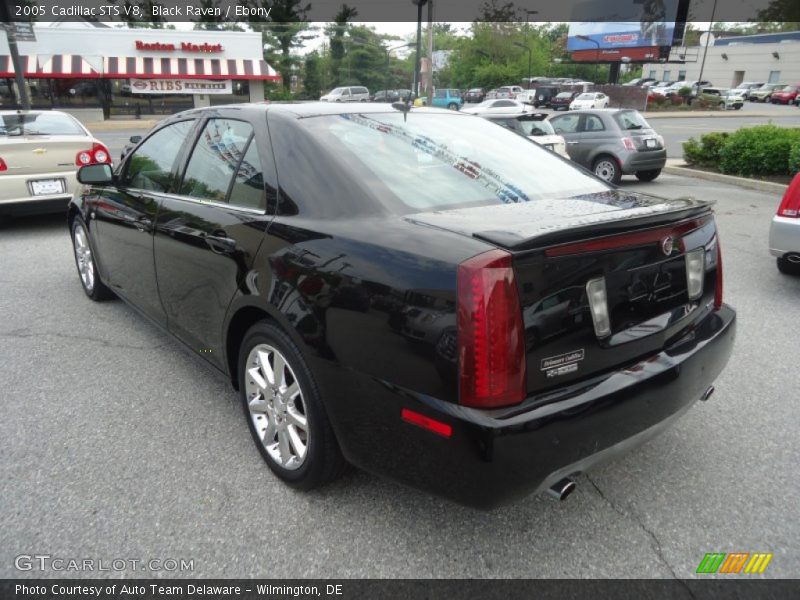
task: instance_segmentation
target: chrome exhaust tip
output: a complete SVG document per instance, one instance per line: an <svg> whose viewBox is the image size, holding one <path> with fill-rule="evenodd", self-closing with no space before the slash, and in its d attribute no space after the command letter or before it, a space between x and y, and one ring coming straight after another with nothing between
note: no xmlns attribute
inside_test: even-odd
<svg viewBox="0 0 800 600"><path fill-rule="evenodd" d="M565 500L576 488L575 481L569 478L564 478L552 486L548 490L548 494L560 501Z"/></svg>
<svg viewBox="0 0 800 600"><path fill-rule="evenodd" d="M793 264L800 264L800 254L791 254L787 256L788 263L789 262Z"/></svg>
<svg viewBox="0 0 800 600"><path fill-rule="evenodd" d="M707 388L707 389L702 395L700 399L702 401L706 401L712 396L715 391L715 389L713 385Z"/></svg>

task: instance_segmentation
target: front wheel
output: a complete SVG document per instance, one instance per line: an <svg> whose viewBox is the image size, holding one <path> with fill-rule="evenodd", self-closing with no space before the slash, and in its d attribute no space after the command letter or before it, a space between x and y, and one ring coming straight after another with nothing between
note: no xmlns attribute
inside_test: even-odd
<svg viewBox="0 0 800 600"><path fill-rule="evenodd" d="M238 369L240 395L251 434L262 456L274 474L290 486L304 490L316 488L338 477L344 469L345 463L323 405L319 391L312 374L294 343L281 329L268 322L262 322L253 326L244 337L240 349Z"/></svg>
<svg viewBox="0 0 800 600"><path fill-rule="evenodd" d="M454 103L451 103L447 105L447 108L451 110L458 110L458 104Z"/></svg>
<svg viewBox="0 0 800 600"><path fill-rule="evenodd" d="M75 218L72 225L72 236L74 255L82 286L84 291L88 297L95 301L102 301L114 297L113 293L99 278L87 231L83 222L80 218Z"/></svg>
<svg viewBox="0 0 800 600"><path fill-rule="evenodd" d="M639 171L635 173L636 177L641 181L645 182L649 182L655 180L661 173L661 169L655 169L649 170Z"/></svg>
<svg viewBox="0 0 800 600"><path fill-rule="evenodd" d="M621 180L621 169L617 160L611 156L605 155L596 159L593 165L593 171L595 175L607 182L614 184L618 184Z"/></svg>

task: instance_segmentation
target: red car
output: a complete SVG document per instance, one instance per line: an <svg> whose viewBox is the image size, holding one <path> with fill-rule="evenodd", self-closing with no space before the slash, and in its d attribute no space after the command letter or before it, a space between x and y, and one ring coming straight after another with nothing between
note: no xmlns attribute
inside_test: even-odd
<svg viewBox="0 0 800 600"><path fill-rule="evenodd" d="M778 91L774 91L771 96L771 102L775 104L779 103L787 105L794 103L800 90L800 85L789 85Z"/></svg>

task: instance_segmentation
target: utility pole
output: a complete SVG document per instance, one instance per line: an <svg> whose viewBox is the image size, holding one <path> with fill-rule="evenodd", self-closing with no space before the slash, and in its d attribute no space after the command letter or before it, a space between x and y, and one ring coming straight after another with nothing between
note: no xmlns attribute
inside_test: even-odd
<svg viewBox="0 0 800 600"><path fill-rule="evenodd" d="M4 24L7 36L10 54L15 73L15 80L17 88L18 100L23 110L30 110L30 102L25 85L24 76L24 66L20 57L17 44L15 27L11 20L11 16L9 10L9 6L5 1L0 3L0 23Z"/></svg>
<svg viewBox="0 0 800 600"><path fill-rule="evenodd" d="M427 50L427 54L429 62L429 68L426 74L426 80L424 83L423 87L429 100L429 104L432 104L433 90L433 0L428 0L427 6L428 8L428 29Z"/></svg>
<svg viewBox="0 0 800 600"><path fill-rule="evenodd" d="M711 18L709 25L709 29L706 34L703 57L699 74L697 81L702 81L703 74L708 50L709 43L711 39L713 28L717 3L718 1L714 0L712 9ZM698 95L699 93L699 87L698 89Z"/></svg>
<svg viewBox="0 0 800 600"><path fill-rule="evenodd" d="M422 7L429 0L412 0L412 4L416 5L418 14L417 19L416 49L414 77L412 94L415 98L419 96L420 80L421 40L422 33L421 29L422 25Z"/></svg>

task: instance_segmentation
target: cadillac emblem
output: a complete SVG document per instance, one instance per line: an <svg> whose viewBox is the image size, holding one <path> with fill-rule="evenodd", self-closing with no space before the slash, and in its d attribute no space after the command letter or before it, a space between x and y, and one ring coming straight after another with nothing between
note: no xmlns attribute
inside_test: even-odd
<svg viewBox="0 0 800 600"><path fill-rule="evenodd" d="M674 246L674 241L673 237L669 236L661 240L661 249L664 255L668 256L672 253Z"/></svg>

